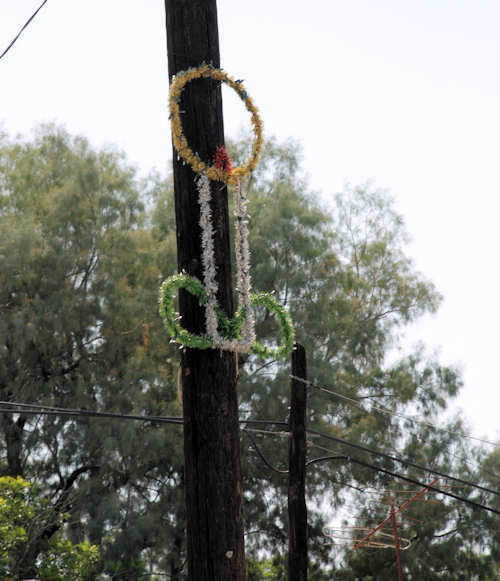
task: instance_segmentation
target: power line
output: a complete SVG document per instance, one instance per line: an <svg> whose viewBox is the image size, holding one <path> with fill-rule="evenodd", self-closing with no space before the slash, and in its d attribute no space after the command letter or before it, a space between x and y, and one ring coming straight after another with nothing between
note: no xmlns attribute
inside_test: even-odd
<svg viewBox="0 0 500 581"><path fill-rule="evenodd" d="M70 408L65 408L39 404L31 404L16 402L0 401L0 406L11 406L9 407L0 407L0 413L5 413L56 416L79 417L88 417L122 419L140 421L147 421L160 423L183 424L183 417L134 414L125 414L109 412L100 412L89 410ZM273 425L288 428L287 422L277 420L257 419L246 418L238 420L240 424L266 425ZM279 435L280 432L273 432Z"/></svg>
<svg viewBox="0 0 500 581"><path fill-rule="evenodd" d="M337 482L338 484L352 488L367 495L389 496L399 494L413 494L413 490L397 489L377 490L372 486L360 487L362 486L354 487L345 481ZM309 446L327 453L330 455L338 455L338 450L332 450L323 446L308 441ZM447 488L449 489L464 488L471 485L470 484L464 485L460 485L455 485L440 486L442 488Z"/></svg>
<svg viewBox="0 0 500 581"><path fill-rule="evenodd" d="M41 9L46 3L49 0L44 0L38 8L30 17L25 23L17 34L7 47L0 55L0 59L3 58L12 47L24 31L36 16Z"/></svg>
<svg viewBox="0 0 500 581"><path fill-rule="evenodd" d="M430 491L447 496L464 503L476 509L486 510L495 514L500 515L500 511L488 506L450 492L437 487L409 477L396 472L390 471L372 464L347 455L334 455L311 459L305 464L309 466L323 461L342 460L357 464L375 471L383 473L399 479L425 488ZM272 470L282 475L287 475L289 471L276 469L264 456L261 452L252 437L251 439L257 453L266 466ZM481 488L481 487L469 483L470 486ZM442 477L453 479L453 477L447 476ZM365 493L362 489L360 492Z"/></svg>
<svg viewBox="0 0 500 581"><path fill-rule="evenodd" d="M29 404L17 402L0 401L0 406L13 406L8 408L0 407L0 413L18 413L36 415L46 415L76 417L87 417L106 418L156 422L183 425L183 417L161 416L151 416L136 414L124 414L108 412L99 412L88 410L65 408L36 404ZM495 495L500 496L500 492L441 472L413 462L394 456L312 429L306 429L307 433L327 439L341 445L350 447L408 466L472 487ZM246 418L238 420L240 424L273 425L283 427L289 427L286 422L275 420ZM274 435L282 436L282 432L268 432Z"/></svg>
<svg viewBox="0 0 500 581"><path fill-rule="evenodd" d="M431 491L445 495L470 505L474 508L488 511L500 515L500 511L458 495L446 491L412 478L379 467L352 457L347 455L336 455L317 458L309 461L307 465L324 461L337 460L342 460L355 463L365 467L391 476L419 486L424 487Z"/></svg>
<svg viewBox="0 0 500 581"><path fill-rule="evenodd" d="M253 433L258 434L272 435L277 436L277 435L288 438L291 432L287 431L283 431L269 430L250 428L242 428L245 433L249 432ZM240 423L242 423L246 420L240 420Z"/></svg>
<svg viewBox="0 0 500 581"><path fill-rule="evenodd" d="M409 416L406 415L372 403L370 410L366 409L359 400L333 390L332 386L321 386L307 380L290 375L291 378L306 383L315 389L344 400L350 404L356 406L366 413L369 413L373 410L377 412L397 417L408 421L426 426L447 433L456 437L470 439L481 443L490 445L498 448L500 444L488 440L470 435L465 433L459 432L442 427L434 423Z"/></svg>
<svg viewBox="0 0 500 581"><path fill-rule="evenodd" d="M239 422L241 424L249 423L252 424L263 424L279 426L288 428L288 423L283 421L278 420L256 419L240 419ZM282 435L282 432L272 432L277 435Z"/></svg>
<svg viewBox="0 0 500 581"><path fill-rule="evenodd" d="M63 416L74 417L97 417L118 419L122 419L168 423L183 424L183 417L161 416L149 416L133 414L124 414L109 412L100 412L80 409L62 408L32 404L27 404L12 402L0 401L0 406L17 406L18 409L12 408L0 408L0 413L16 413L34 415Z"/></svg>
<svg viewBox="0 0 500 581"><path fill-rule="evenodd" d="M318 431L313 429L306 429L307 433L315 434L326 439L328 439L342 445L354 448L370 454L384 458L422 471L454 481L458 483L473 487L488 493L500 496L500 492L460 478L452 476L431 468L382 452L336 437Z"/></svg>
<svg viewBox="0 0 500 581"><path fill-rule="evenodd" d="M500 497L500 491L488 488L474 482L464 480L417 463L407 460L358 444L312 429L306 429L307 433L334 441L338 444L354 448L373 455L377 456L429 473L458 483L465 486L474 488ZM278 432L267 432L271 434L281 434Z"/></svg>
<svg viewBox="0 0 500 581"><path fill-rule="evenodd" d="M490 445L498 449L500 444L481 438L475 437L471 435L455 431L439 426L434 423L409 416L378 406L372 405L372 409L378 412L402 418L415 424L424 425L449 434L461 439L467 439ZM355 405L367 414L372 410L368 410L361 405L360 401L350 397L314 384L309 381L298 378L294 378L298 380L306 381L311 387L347 401L352 405ZM498 479L499 475L483 468L484 473ZM460 457L448 451L449 455L463 461ZM464 462L467 466L468 464Z"/></svg>
<svg viewBox="0 0 500 581"><path fill-rule="evenodd" d="M379 467L374 465L346 455L335 455L312 459L308 461L307 466L320 462L328 460L346 460L394 477L419 486L423 486L431 491L445 495L470 505L475 508L486 510L500 515L500 511L445 490L426 484L418 480ZM423 470L440 477L457 482L461 484L500 496L500 492L484 487L475 483L469 482L417 464L380 452L325 434L316 430L309 430L308 428L307 433L312 433L339 443L354 447L363 451ZM266 459L260 451L252 437L252 441L259 456L266 465L274 471L283 474L287 474L287 471L278 470Z"/></svg>
<svg viewBox="0 0 500 581"><path fill-rule="evenodd" d="M255 450L260 458L268 468L277 473L284 475L288 474L290 470L282 470L275 467L270 463L261 451L251 433L247 432L247 430L243 430L248 433L247 434L251 441Z"/></svg>

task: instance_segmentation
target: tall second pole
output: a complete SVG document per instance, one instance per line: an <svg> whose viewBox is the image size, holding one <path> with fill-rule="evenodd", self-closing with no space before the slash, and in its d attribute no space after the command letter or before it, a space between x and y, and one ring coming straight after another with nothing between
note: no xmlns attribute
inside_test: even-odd
<svg viewBox="0 0 500 581"><path fill-rule="evenodd" d="M307 522L307 510L305 497L307 444L306 437L307 383L307 365L305 347L296 343L292 356L291 400L289 426L290 435L289 452L288 517L289 515L288 548L288 581L307 581L308 569L308 554L307 539L308 535Z"/></svg>
<svg viewBox="0 0 500 581"><path fill-rule="evenodd" d="M185 486L188 562L188 573L190 581L243 581L245 576L240 447L238 414L236 357L234 353L211 349L205 350L184 348L181 355L184 424ZM220 67L216 0L165 0L169 79L180 71L206 63ZM191 81L183 92L181 104L183 129L192 150L197 152L202 160L211 161L218 146L224 145L221 89L219 84L209 79ZM193 170L179 160L174 152L173 168L177 235L178 270L202 279L198 195ZM226 186L220 183L212 183L212 213L215 230L214 241L218 288L218 304L231 317L233 313L228 205ZM183 327L196 334L205 333L205 317L197 298L180 289L179 304Z"/></svg>

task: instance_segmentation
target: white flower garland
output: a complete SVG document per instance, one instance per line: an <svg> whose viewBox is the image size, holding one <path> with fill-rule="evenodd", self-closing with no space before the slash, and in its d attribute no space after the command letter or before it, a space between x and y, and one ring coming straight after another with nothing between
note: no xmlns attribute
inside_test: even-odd
<svg viewBox="0 0 500 581"><path fill-rule="evenodd" d="M245 319L242 327L240 339L227 339L220 336L218 329L219 322L216 310L218 286L216 280L216 270L213 237L214 232L210 207L211 195L210 180L205 174L201 174L196 181L199 195L201 236L202 254L203 280L207 296L207 302L205 306L206 330L207 334L212 337L215 347L226 350L247 353L255 342L255 322L252 310L251 299L250 258L248 239L247 200L243 192L241 180L237 181L233 192L235 224L235 248L236 274L239 307L243 308L245 313Z"/></svg>
<svg viewBox="0 0 500 581"><path fill-rule="evenodd" d="M245 347L246 352L250 349L256 339L255 330L255 321L251 301L250 254L248 240L249 235L248 226L248 219L247 207L248 201L243 191L241 180L238 180L234 189L234 215L236 219L235 228L235 253L237 276L238 303L245 309L246 315L241 334L243 340L241 344Z"/></svg>
<svg viewBox="0 0 500 581"><path fill-rule="evenodd" d="M218 286L216 280L216 268L214 255L213 230L211 210L210 207L211 196L210 179L204 174L200 174L197 180L198 196L200 208L200 218L199 222L201 229L202 262L203 270L203 280L208 301L205 307L206 327L207 334L212 337L214 341L220 339L218 332L218 320L215 308L217 304L217 294Z"/></svg>

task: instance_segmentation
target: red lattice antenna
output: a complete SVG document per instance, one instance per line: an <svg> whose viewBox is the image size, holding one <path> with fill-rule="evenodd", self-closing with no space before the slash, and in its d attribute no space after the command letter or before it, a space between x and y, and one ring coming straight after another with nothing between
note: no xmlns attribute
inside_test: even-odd
<svg viewBox="0 0 500 581"><path fill-rule="evenodd" d="M354 551L358 549L367 541L372 537L392 519L392 515L390 515L376 527L361 541L354 547ZM417 492L414 496L409 499L394 512L395 515L404 510L413 502L426 492L429 490L425 487ZM433 486L440 478L435 478L428 486Z"/></svg>

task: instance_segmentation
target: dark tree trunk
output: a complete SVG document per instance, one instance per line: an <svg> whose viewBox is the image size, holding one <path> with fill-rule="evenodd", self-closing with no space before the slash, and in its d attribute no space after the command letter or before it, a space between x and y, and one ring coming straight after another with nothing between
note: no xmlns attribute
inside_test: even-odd
<svg viewBox="0 0 500 581"><path fill-rule="evenodd" d="M289 425L290 431L288 504L289 528L288 581L307 581L307 511L305 499L306 461L306 419L307 397L307 384L299 379L307 380L306 352L302 345L296 344L292 356L291 404Z"/></svg>
<svg viewBox="0 0 500 581"><path fill-rule="evenodd" d="M7 457L7 466L2 470L0 470L0 475L6 475L14 477L23 476L23 466L22 459L25 418L21 416L14 422L12 414L2 413L1 423L4 434Z"/></svg>
<svg viewBox="0 0 500 581"><path fill-rule="evenodd" d="M236 358L234 354L213 350L184 349L181 356L183 397L188 574L192 581L243 581L245 575L240 450L238 415ZM184 69L197 66L204 62L220 66L216 0L165 0L169 77ZM207 80L196 80L184 89L181 107L184 132L192 150L197 152L204 161L211 162L217 146L224 144L221 91L218 83ZM198 197L193 170L178 159L174 150L174 182L177 235L178 269L202 279ZM219 287L218 303L231 316L233 312L227 191L223 184L213 183L212 187L215 254ZM179 294L179 303L183 326L193 333L204 333L204 314L196 298L181 290Z"/></svg>

